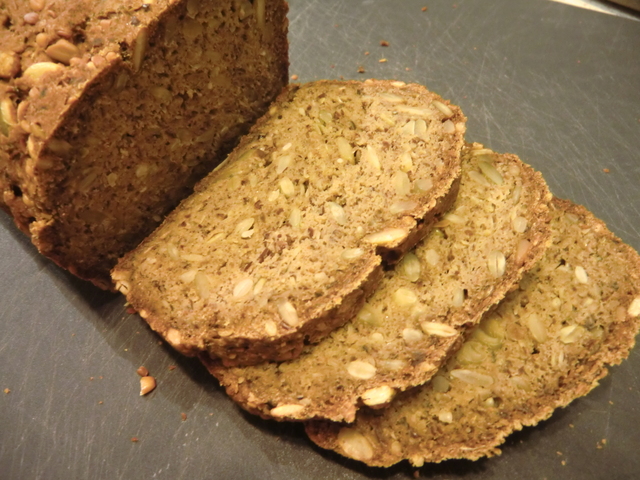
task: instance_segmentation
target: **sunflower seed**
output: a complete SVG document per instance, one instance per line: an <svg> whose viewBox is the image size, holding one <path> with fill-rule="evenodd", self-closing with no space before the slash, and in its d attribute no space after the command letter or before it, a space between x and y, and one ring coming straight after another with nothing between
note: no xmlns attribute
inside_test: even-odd
<svg viewBox="0 0 640 480"><path fill-rule="evenodd" d="M424 108L414 107L403 105L397 105L394 109L398 112L420 117L428 117L431 113L428 109Z"/></svg>
<svg viewBox="0 0 640 480"><path fill-rule="evenodd" d="M197 269L192 269L180 275L180 280L185 283L191 283L194 279L198 271Z"/></svg>
<svg viewBox="0 0 640 480"><path fill-rule="evenodd" d="M373 327L380 327L383 323L383 316L381 311L367 303L366 302L358 313L356 317L358 319Z"/></svg>
<svg viewBox="0 0 640 480"><path fill-rule="evenodd" d="M517 265L521 265L525 260L531 249L532 245L530 241L525 239L521 239L518 243L514 260Z"/></svg>
<svg viewBox="0 0 640 480"><path fill-rule="evenodd" d="M400 103L404 103L405 99L402 97L389 93L381 93L379 96L380 99L389 103L396 104Z"/></svg>
<svg viewBox="0 0 640 480"><path fill-rule="evenodd" d="M440 375L435 375L432 379L430 383L432 388L435 392L443 393L447 392L450 388L450 383L444 376Z"/></svg>
<svg viewBox="0 0 640 480"><path fill-rule="evenodd" d="M523 233L527 230L528 222L526 218L520 216L516 216L513 220L512 222L513 228L516 233Z"/></svg>
<svg viewBox="0 0 640 480"><path fill-rule="evenodd" d="M431 102L433 107L434 107L442 113L445 117L445 118L449 118L453 116L454 114L450 107L443 103L435 100Z"/></svg>
<svg viewBox="0 0 640 480"><path fill-rule="evenodd" d="M449 325L443 323L426 321L421 323L421 327L424 332L429 335L433 335L441 337L450 337L454 336L458 334L457 330Z"/></svg>
<svg viewBox="0 0 640 480"><path fill-rule="evenodd" d="M396 228L390 228L374 233L367 235L362 239L364 242L378 245L383 244L390 243L406 238L409 232L404 229Z"/></svg>
<svg viewBox="0 0 640 480"><path fill-rule="evenodd" d="M488 262L488 268L491 275L495 278L499 278L503 276L505 272L506 268L506 259L503 253L498 251L494 251L489 254L487 262Z"/></svg>
<svg viewBox="0 0 640 480"><path fill-rule="evenodd" d="M265 323L265 330L268 336L275 336L277 333L277 325L271 320L267 320Z"/></svg>
<svg viewBox="0 0 640 480"><path fill-rule="evenodd" d="M366 437L355 429L346 427L341 429L337 438L337 442L345 456L360 461L370 460L373 456L374 453L372 445Z"/></svg>
<svg viewBox="0 0 640 480"><path fill-rule="evenodd" d="M479 161L478 165L484 175L496 185L501 185L504 183L504 179L500 173L494 166L487 162Z"/></svg>
<svg viewBox="0 0 640 480"><path fill-rule="evenodd" d="M341 257L346 260L351 260L359 258L364 254L364 250L360 248L354 248L350 249L346 249L342 252Z"/></svg>
<svg viewBox="0 0 640 480"><path fill-rule="evenodd" d="M580 338L584 332L584 328L578 325L572 325L564 327L560 330L559 334L559 338L561 342L566 344L573 343L580 339Z"/></svg>
<svg viewBox="0 0 640 480"><path fill-rule="evenodd" d="M402 133L413 135L415 134L415 127L416 123L415 120L410 120L400 129Z"/></svg>
<svg viewBox="0 0 640 480"><path fill-rule="evenodd" d="M401 154L399 159L400 163L400 170L407 172L411 171L413 167L413 163L412 158L409 152L405 152Z"/></svg>
<svg viewBox="0 0 640 480"><path fill-rule="evenodd" d="M290 155L284 155L278 158L276 169L277 174L280 174L284 172L290 165L292 161L292 156Z"/></svg>
<svg viewBox="0 0 640 480"><path fill-rule="evenodd" d="M333 121L333 117L331 113L326 110L320 110L318 114L318 118L325 124L331 123Z"/></svg>
<svg viewBox="0 0 640 480"><path fill-rule="evenodd" d="M426 135L427 131L427 125L424 119L418 119L417 121L416 119L415 130L415 134L420 137L424 137Z"/></svg>
<svg viewBox="0 0 640 480"><path fill-rule="evenodd" d="M627 313L632 317L636 317L640 315L640 297L636 297L631 303L628 308Z"/></svg>
<svg viewBox="0 0 640 480"><path fill-rule="evenodd" d="M301 212L299 208L295 207L291 210L291 212L289 218L289 222L292 227L296 228L300 226L301 220Z"/></svg>
<svg viewBox="0 0 640 480"><path fill-rule="evenodd" d="M483 387L487 387L491 386L494 382L493 377L475 371L464 369L457 369L450 372L451 376L464 382L469 384Z"/></svg>
<svg viewBox="0 0 640 480"><path fill-rule="evenodd" d="M461 288L457 288L454 292L452 300L452 305L455 307L460 307L463 305L465 298L465 294L464 289Z"/></svg>
<svg viewBox="0 0 640 480"><path fill-rule="evenodd" d="M279 185L281 191L286 197L290 197L294 195L295 193L295 187L292 181L287 177L285 177L280 180Z"/></svg>
<svg viewBox="0 0 640 480"><path fill-rule="evenodd" d="M425 192L430 190L433 186L433 181L429 178L425 179L418 179L415 183L416 190L420 192Z"/></svg>
<svg viewBox="0 0 640 480"><path fill-rule="evenodd" d="M490 186L489 182L486 177L479 172L474 170L470 170L468 174L471 179L477 183L483 186Z"/></svg>
<svg viewBox="0 0 640 480"><path fill-rule="evenodd" d="M394 397L396 392L395 389L385 385L373 388L366 391L360 396L364 404L370 406L370 407L382 405L389 403Z"/></svg>
<svg viewBox="0 0 640 480"><path fill-rule="evenodd" d="M56 43L49 46L45 49L45 53L54 60L69 65L71 58L78 57L82 54L81 53L78 47L72 43L65 39L59 39Z"/></svg>
<svg viewBox="0 0 640 480"><path fill-rule="evenodd" d="M443 411L439 413L438 414L438 418L442 423L446 423L449 424L453 422L453 416L451 411Z"/></svg>
<svg viewBox="0 0 640 480"><path fill-rule="evenodd" d="M377 174L381 172L381 165L379 157L377 152L375 148L371 145L367 145L365 152L365 157L368 162Z"/></svg>
<svg viewBox="0 0 640 480"><path fill-rule="evenodd" d="M22 74L22 79L27 81L32 86L33 86L40 82L44 76L48 74L60 72L64 70L64 68L61 64L50 62L41 62L30 65Z"/></svg>
<svg viewBox="0 0 640 480"><path fill-rule="evenodd" d="M588 276L585 269L581 266L576 266L574 272L576 278L579 283L586 284L588 283Z"/></svg>
<svg viewBox="0 0 640 480"><path fill-rule="evenodd" d="M264 278L260 278L255 284L255 285L253 289L253 293L254 295L258 295L262 290L263 288L266 283L266 279Z"/></svg>
<svg viewBox="0 0 640 480"><path fill-rule="evenodd" d="M351 145L346 138L342 137L338 137L336 140L337 145L339 154L342 159L349 163L354 163L354 158L353 149Z"/></svg>
<svg viewBox="0 0 640 480"><path fill-rule="evenodd" d="M241 298L246 296L252 293L254 287L254 283L252 278L247 278L242 280L236 284L233 290L233 298Z"/></svg>
<svg viewBox="0 0 640 480"><path fill-rule="evenodd" d="M392 183L395 191L397 195L403 196L409 194L411 190L411 183L409 178L406 172L402 171L397 171L392 178Z"/></svg>
<svg viewBox="0 0 640 480"><path fill-rule="evenodd" d="M412 282L416 282L420 278L421 266L420 261L416 255L412 252L408 252L405 256L398 267L400 275Z"/></svg>
<svg viewBox="0 0 640 480"><path fill-rule="evenodd" d="M392 203L389 208L390 213L395 214L407 212L413 210L419 206L418 202L410 200L400 200Z"/></svg>
<svg viewBox="0 0 640 480"><path fill-rule="evenodd" d="M148 30L145 26L139 30L135 43L134 51L132 58L133 63L134 71L139 71L145 56L148 44Z"/></svg>
<svg viewBox="0 0 640 480"><path fill-rule="evenodd" d="M374 366L369 363L364 361L357 360L350 362L347 366L347 372L353 377L359 379L366 380L371 378L375 376L377 370Z"/></svg>
<svg viewBox="0 0 640 480"><path fill-rule="evenodd" d="M278 312L282 320L289 326L294 327L299 324L299 318L296 310L294 306L288 301L280 301L277 306Z"/></svg>
<svg viewBox="0 0 640 480"><path fill-rule="evenodd" d="M545 327L541 319L537 314L533 313L527 317L526 322L529 329L533 338L539 343L544 343L547 339L547 332Z"/></svg>
<svg viewBox="0 0 640 480"><path fill-rule="evenodd" d="M407 345L412 345L419 342L424 338L424 334L419 330L411 328L405 328L402 332L402 337L404 341Z"/></svg>
<svg viewBox="0 0 640 480"><path fill-rule="evenodd" d="M279 418L293 416L298 414L306 408L304 405L294 404L289 404L285 405L281 405L274 408L270 410L270 415L274 417Z"/></svg>
<svg viewBox="0 0 640 480"><path fill-rule="evenodd" d="M202 272L199 272L195 275L193 283L197 293L199 297L203 300L205 300L209 298L211 294L210 289L210 284L208 278L206 274Z"/></svg>
<svg viewBox="0 0 640 480"><path fill-rule="evenodd" d="M393 301L399 306L404 307L413 305L419 300L415 292L407 288L401 287L396 290L392 295Z"/></svg>
<svg viewBox="0 0 640 480"><path fill-rule="evenodd" d="M340 225L346 225L348 222L347 216L342 206L334 202L327 202L326 205L330 213L336 222Z"/></svg>
<svg viewBox="0 0 640 480"><path fill-rule="evenodd" d="M242 235L242 234L251 229L251 228L254 224L255 220L254 218L246 218L238 223L235 229L235 233Z"/></svg>
<svg viewBox="0 0 640 480"><path fill-rule="evenodd" d="M456 127L452 121L450 120L446 120L443 124L443 132L446 134L451 134L455 133L456 129Z"/></svg>

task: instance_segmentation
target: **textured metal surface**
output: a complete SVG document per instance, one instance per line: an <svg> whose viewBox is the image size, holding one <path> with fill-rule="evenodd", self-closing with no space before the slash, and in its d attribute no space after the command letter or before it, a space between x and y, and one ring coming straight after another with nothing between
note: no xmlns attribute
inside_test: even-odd
<svg viewBox="0 0 640 480"><path fill-rule="evenodd" d="M138 317L125 314L122 297L96 290L41 259L5 214L0 213L0 479L319 479L410 478L414 469L405 463L386 470L366 468L310 445L299 426L255 420L237 409L197 362L180 357L158 341ZM497 151L512 152L543 172L554 193L586 205L624 240L640 250L640 23L541 0L448 1L374 0L291 0L291 71L302 81L324 78L394 78L422 83L461 106L469 118L468 140L483 142ZM475 462L453 461L421 468L421 477L433 479L594 479L621 480L638 478L640 438L640 351L635 350L628 361L612 370L599 388L535 428L528 428L510 438L501 457ZM158 389L146 397L139 397L137 367L144 364L158 379Z"/></svg>

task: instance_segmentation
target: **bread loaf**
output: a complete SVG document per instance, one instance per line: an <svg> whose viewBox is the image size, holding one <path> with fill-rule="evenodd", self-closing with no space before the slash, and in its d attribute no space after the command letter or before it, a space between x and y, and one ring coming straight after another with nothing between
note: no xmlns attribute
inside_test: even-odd
<svg viewBox="0 0 640 480"><path fill-rule="evenodd" d="M552 205L553 242L544 258L521 282L519 289L509 294L496 310L484 317L479 327L461 349L429 383L398 396L389 408L382 412L360 411L353 426L318 422L308 424L307 432L316 444L371 465L387 466L408 458L414 466L456 458L475 459L500 453L498 447L510 433L548 418L554 410L589 392L607 372L607 365L617 364L629 354L640 324L640 257L632 248L624 244L584 208L555 198Z"/></svg>
<svg viewBox="0 0 640 480"><path fill-rule="evenodd" d="M70 271L104 288L110 288L109 272L120 256L140 242L191 189L196 181L218 164L257 117L263 114L287 81L287 6L285 0L213 0L157 0L149 3L127 0L77 0L62 2L45 1L3 2L0 7L0 205L13 215L18 226L31 237L39 251Z"/></svg>
<svg viewBox="0 0 640 480"><path fill-rule="evenodd" d="M356 317L317 345L307 346L299 358L285 363L270 363L247 367L224 368L219 361L204 361L209 369L220 381L232 398L247 410L267 418L302 420L324 418L336 421L353 421L358 407L362 404L378 408L390 402L397 391L421 384L430 379L452 349L459 345L467 328L477 323L485 310L502 298L543 253L550 236L548 205L551 196L542 177L512 155L498 155L476 143L463 150L461 184L458 196L450 211L431 234L406 256L395 270L387 272L380 286Z"/></svg>
<svg viewBox="0 0 640 480"><path fill-rule="evenodd" d="M173 346L187 355L203 353L231 365L290 359L299 355L305 342L315 343L356 314L381 277L383 265L392 263L424 236L438 214L447 209L455 198L460 172L460 153L466 120L460 110L419 85L380 81L354 82L325 81L289 87L220 167L199 184L194 195L181 204L151 236L121 260L112 275L132 306Z"/></svg>

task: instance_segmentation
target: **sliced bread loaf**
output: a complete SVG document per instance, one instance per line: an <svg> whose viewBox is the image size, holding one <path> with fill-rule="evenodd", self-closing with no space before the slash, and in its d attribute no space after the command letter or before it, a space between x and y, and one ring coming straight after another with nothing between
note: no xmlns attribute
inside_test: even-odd
<svg viewBox="0 0 640 480"><path fill-rule="evenodd" d="M192 188L196 181L218 164L257 118L264 113L288 80L287 7L285 0L218 0L158 0L151 2L124 0L71 0L67 1L1 2L0 12L0 206L12 214L18 226L31 237L38 250L66 269L104 288L111 288L109 273L119 257L136 246Z"/></svg>
<svg viewBox="0 0 640 480"><path fill-rule="evenodd" d="M225 162L197 186L195 194L181 204L149 238L122 259L112 273L119 289L142 317L174 347L189 356L202 352L229 365L253 364L266 360L287 360L299 355L305 342L316 342L356 314L381 277L383 264L394 263L424 235L439 215L451 205L457 192L465 118L459 109L418 85L380 81L354 82L325 81L287 88Z"/></svg>
<svg viewBox="0 0 640 480"><path fill-rule="evenodd" d="M396 392L428 381L453 348L460 345L462 336L468 326L476 324L484 311L502 298L543 253L550 236L548 204L551 196L541 176L512 155L498 155L477 144L463 149L461 185L458 196L451 210L432 233L407 255L394 271L387 272L379 288L353 320L335 331L317 345L307 346L299 358L283 363L270 363L249 367L226 368L218 361L204 360L209 369L220 381L232 398L247 410L267 418L294 420L324 418L336 421L353 421L361 403L376 407L386 405Z"/></svg>
<svg viewBox="0 0 640 480"><path fill-rule="evenodd" d="M510 433L548 418L554 410L589 392L607 372L606 366L618 363L629 354L639 327L640 303L640 258L636 252L609 232L604 224L583 208L562 200L553 200L553 243L543 260L522 281L519 289L509 294L496 310L486 316L472 336L430 383L401 395L383 412L360 411L353 426L324 422L309 423L306 429L311 439L319 445L371 465L387 466L408 458L414 466L456 458L475 459L500 453L498 447Z"/></svg>

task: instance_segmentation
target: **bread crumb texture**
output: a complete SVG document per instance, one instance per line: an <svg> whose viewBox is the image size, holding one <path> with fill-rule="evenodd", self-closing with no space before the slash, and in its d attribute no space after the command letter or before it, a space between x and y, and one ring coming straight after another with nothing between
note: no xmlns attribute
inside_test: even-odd
<svg viewBox="0 0 640 480"><path fill-rule="evenodd" d="M456 458L475 459L500 453L498 447L509 433L548 418L554 410L589 392L607 372L606 366L618 363L628 355L638 329L640 310L640 259L634 250L620 241L584 208L555 198L552 204L553 241L545 256L530 273L526 274L518 289L508 295L495 311L487 315L466 342L429 383L400 395L383 414L361 410L354 424L348 426L325 422L311 422L306 426L310 438L319 445L371 465L388 466L407 458L414 466Z"/></svg>
<svg viewBox="0 0 640 480"><path fill-rule="evenodd" d="M192 188L195 182L219 163L256 118L264 113L288 79L286 2L282 1L221 0L212 3L199 0L157 0L153 2L78 0L71 2L3 2L0 12L0 206L12 214L18 226L30 236L39 250L64 268L104 288L110 288L109 272L120 256L137 245Z"/></svg>
<svg viewBox="0 0 640 480"><path fill-rule="evenodd" d="M121 261L112 274L120 290L141 315L177 349L189 355L201 352L223 359L227 365L256 363L263 360L284 360L299 356L305 340L315 342L355 315L380 279L383 264L395 262L424 235L436 216L448 208L455 197L460 173L460 152L466 119L459 109L420 86L394 82L322 82L287 89L223 164L197 186L195 194L180 205L157 231Z"/></svg>
<svg viewBox="0 0 640 480"><path fill-rule="evenodd" d="M541 176L512 155L498 155L477 143L463 150L461 186L456 201L434 231L400 262L396 269L386 273L381 285L354 318L318 344L306 347L298 359L282 363L271 363L242 368L226 368L219 362L207 362L209 369L226 387L229 394L246 409L267 418L304 420L324 417L336 421L353 421L358 407L362 404L377 408L387 406L397 391L426 382L436 373L450 351L458 347L469 326L477 323L485 310L501 299L544 252L550 237L548 202L551 196ZM489 337L481 337L486 342L497 342ZM481 355L469 350L468 357Z"/></svg>

